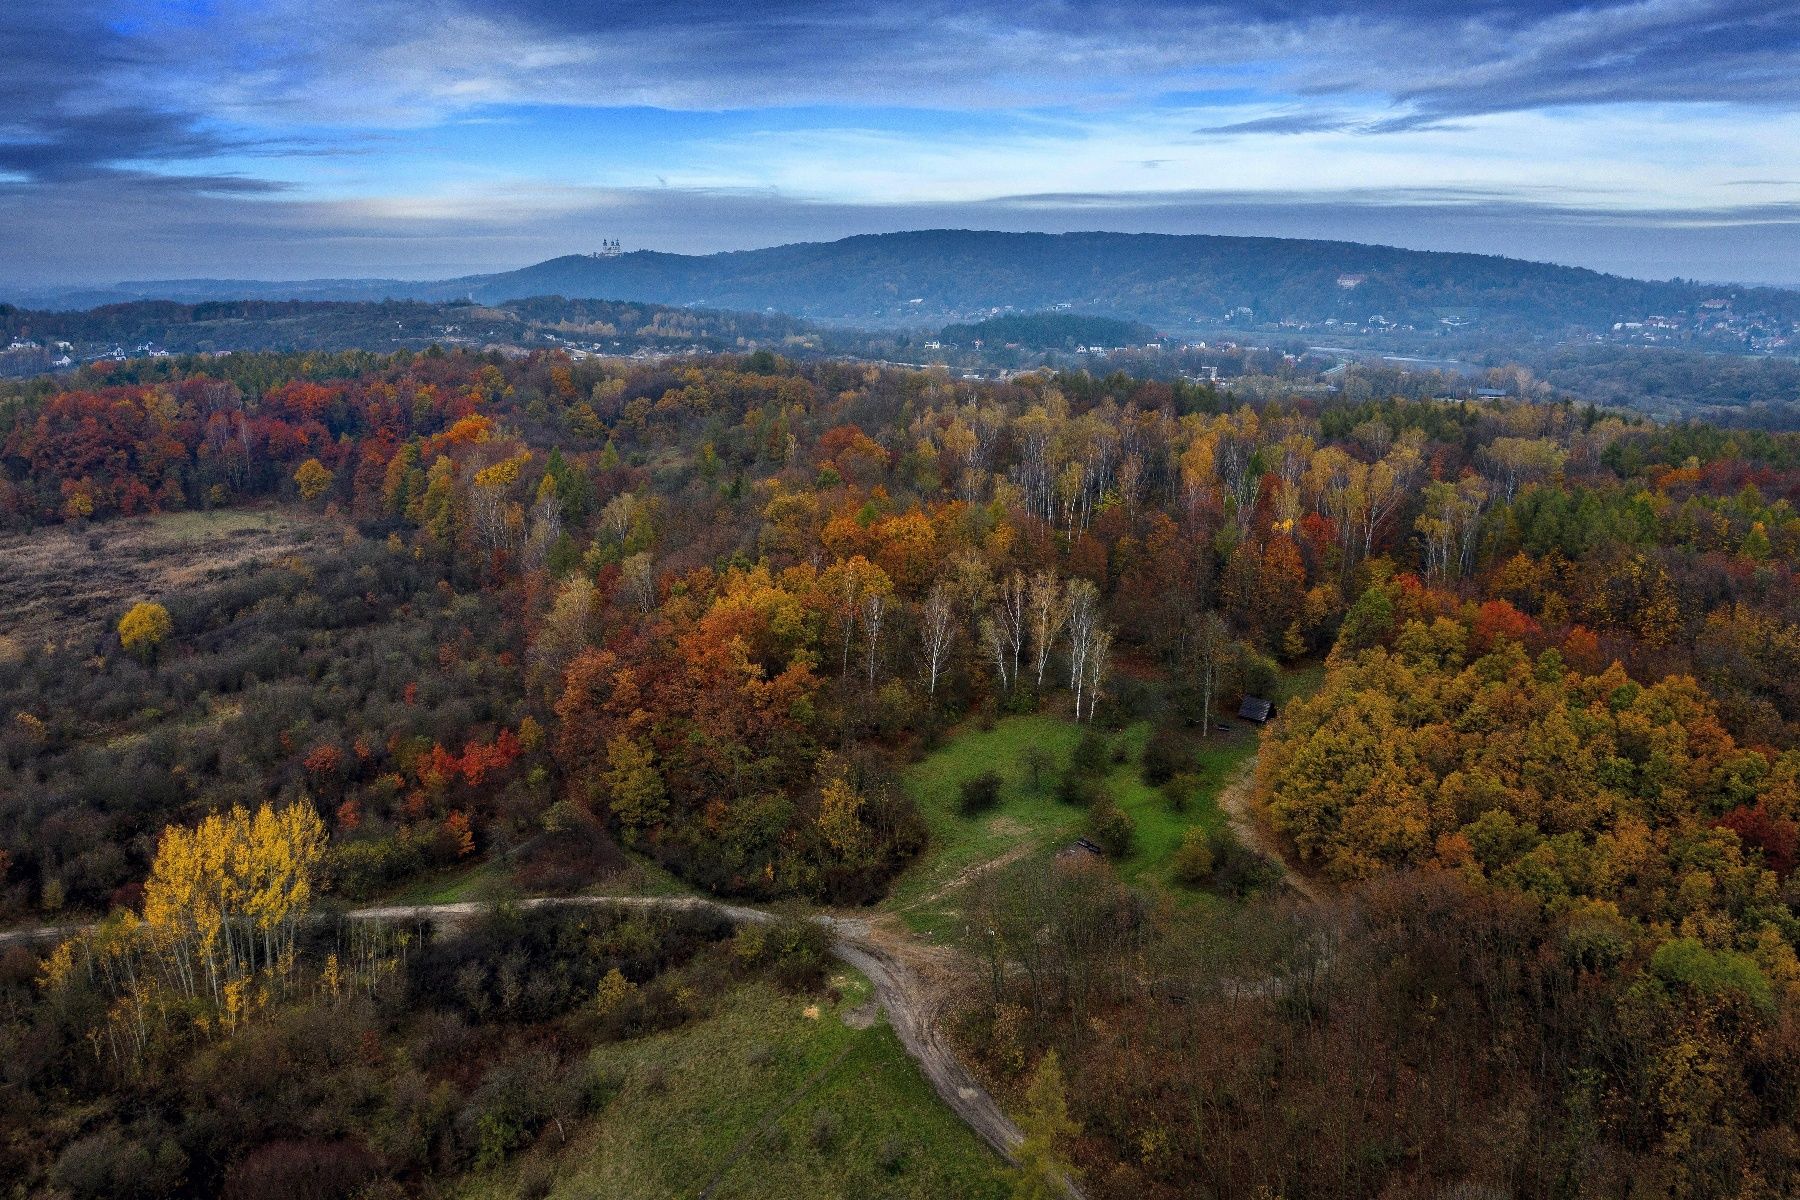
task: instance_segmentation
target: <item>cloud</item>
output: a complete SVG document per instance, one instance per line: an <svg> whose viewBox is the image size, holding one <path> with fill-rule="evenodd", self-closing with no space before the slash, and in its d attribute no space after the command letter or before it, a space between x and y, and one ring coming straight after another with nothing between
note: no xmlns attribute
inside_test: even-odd
<svg viewBox="0 0 1800 1200"><path fill-rule="evenodd" d="M653 103L669 106L889 102L926 104L1097 103L1255 64L1263 82L1309 94L1372 97L1424 120L1561 105L1637 102L1717 102L1793 108L1800 104L1792 79L1800 60L1800 4L1790 0L1404 0L1376 5L1338 0L1253 0L1246 4L1108 0L1076 6L1057 2L777 0L759 5L700 0L674 5L657 0L439 0L436 24L386 20L380 2L363 10L368 21L402 33L382 40L398 103L455 104L459 97L565 97L582 80L591 103ZM485 55L438 54L434 48L499 31L526 48L508 69Z"/></svg>
<svg viewBox="0 0 1800 1200"><path fill-rule="evenodd" d="M41 114L19 134L0 136L0 168L37 180L64 180L112 170L121 162L191 160L215 157L231 147L227 140L201 130L194 118L133 106L76 114Z"/></svg>
<svg viewBox="0 0 1800 1200"><path fill-rule="evenodd" d="M1411 113L1429 119L1558 105L1634 102L1716 102L1794 108L1800 101L1791 81L1800 60L1800 0L1397 0L1377 5L1339 0L1096 0L1076 6L1063 0L765 0L375 0L323 6L311 0L239 0L167 11L145 0L75 0L19 12L28 38L45 24L88 27L57 43L109 77L182 97L187 106L242 123L293 122L402 127L503 104L640 105L690 109L859 104L947 107L1125 103L1192 86L1250 85L1270 91L1369 100L1391 120ZM116 16L120 6L139 10L125 35ZM1245 133L1289 131L1252 123Z"/></svg>
<svg viewBox="0 0 1800 1200"><path fill-rule="evenodd" d="M1369 118L1339 111L1302 111L1280 113L1268 116L1202 127L1194 131L1202 135L1293 134L1328 132L1365 132L1374 124Z"/></svg>
<svg viewBox="0 0 1800 1200"><path fill-rule="evenodd" d="M1789 227L1781 202L1800 109L1800 0L1087 0L362 0L352 5L299 0L62 0L14 7L0 32L0 275L105 277L136 255L159 272L443 273L515 264L592 242L598 229L676 248L707 249L917 224L1088 222L1199 231L1220 227L1507 248L1651 273L1678 257L1684 274L1768 272L1781 257L1741 235L1694 231ZM1669 253L1574 237L1584 212L1602 229L1659 230ZM1716 205L1724 172L1766 180L1761 213ZM630 114L649 108L663 124L633 136ZM1358 200L1343 185L1366 178L1387 183Z"/></svg>

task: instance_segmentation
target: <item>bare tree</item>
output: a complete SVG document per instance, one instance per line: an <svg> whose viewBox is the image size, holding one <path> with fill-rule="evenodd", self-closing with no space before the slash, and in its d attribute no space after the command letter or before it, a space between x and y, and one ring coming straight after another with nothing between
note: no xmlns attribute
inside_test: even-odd
<svg viewBox="0 0 1800 1200"><path fill-rule="evenodd" d="M931 590L920 610L921 630L927 669L928 695L935 696L935 690L956 631L955 606L949 586L940 580Z"/></svg>
<svg viewBox="0 0 1800 1200"><path fill-rule="evenodd" d="M1028 603L1028 615L1033 646L1037 685L1041 688L1046 667L1052 647L1060 635L1068 614L1065 598L1054 570L1044 570L1037 573L1031 581Z"/></svg>
<svg viewBox="0 0 1800 1200"><path fill-rule="evenodd" d="M1086 681L1087 661L1093 649L1098 628L1098 588L1087 579L1070 579L1067 587L1065 604L1070 647L1071 689L1074 693L1077 719L1081 711L1083 685Z"/></svg>
<svg viewBox="0 0 1800 1200"><path fill-rule="evenodd" d="M983 617L980 622L979 631L984 646L994 661L996 672L1000 679L1001 690L1005 691L1009 687L1008 668L1008 647L1005 635L991 618Z"/></svg>
<svg viewBox="0 0 1800 1200"><path fill-rule="evenodd" d="M1092 720L1105 683L1110 662L1110 649L1113 639L1112 632L1102 629L1094 632L1085 660L1087 719ZM1079 695L1077 709L1077 719L1080 720Z"/></svg>
<svg viewBox="0 0 1800 1200"><path fill-rule="evenodd" d="M657 586L650 553L640 552L627 557L620 565L626 592L641 611L647 614L655 607L657 596Z"/></svg>
<svg viewBox="0 0 1800 1200"><path fill-rule="evenodd" d="M1029 588L1023 572L1015 571L1000 582L994 607L994 623L1004 637L1011 659L1011 678L1017 678L1027 627L1027 603Z"/></svg>
<svg viewBox="0 0 1800 1200"><path fill-rule="evenodd" d="M885 591L871 590L865 594L862 603L862 618L867 654L867 678L871 687L875 681L880 632L886 614L888 597Z"/></svg>
<svg viewBox="0 0 1800 1200"><path fill-rule="evenodd" d="M1225 657L1229 649L1230 636L1223 620L1213 611L1207 611L1201 618L1193 643L1195 665L1202 696L1202 737L1211 731L1213 697Z"/></svg>
<svg viewBox="0 0 1800 1200"><path fill-rule="evenodd" d="M529 530L522 552L522 567L527 571L540 570L545 564L550 552L562 535L563 526L562 503L553 490L542 491L532 509Z"/></svg>
<svg viewBox="0 0 1800 1200"><path fill-rule="evenodd" d="M489 554L510 548L510 532L506 518L506 487L496 484L478 484L471 488L469 500L471 518L478 544Z"/></svg>

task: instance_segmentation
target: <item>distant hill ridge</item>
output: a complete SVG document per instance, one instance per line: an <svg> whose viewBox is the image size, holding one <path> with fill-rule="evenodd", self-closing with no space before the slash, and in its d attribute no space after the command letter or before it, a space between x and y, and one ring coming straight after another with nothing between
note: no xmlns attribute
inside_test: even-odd
<svg viewBox="0 0 1800 1200"><path fill-rule="evenodd" d="M192 280L122 284L115 289L60 293L59 308L132 299L474 300L489 303L546 295L783 313L830 322L925 327L1012 311L1067 309L1174 328L1236 317L1252 322L1384 319L1423 326L1443 321L1477 323L1494 333L1550 335L1658 315L1693 313L1710 300L1786 322L1800 321L1800 291L1635 280L1577 268L1485 255L1408 250L1349 242L1195 235L1092 233L1047 234L925 230L703 255L639 251L610 256L567 255L513 271L438 281L324 280L280 283ZM12 297L43 306L47 297L41 293Z"/></svg>

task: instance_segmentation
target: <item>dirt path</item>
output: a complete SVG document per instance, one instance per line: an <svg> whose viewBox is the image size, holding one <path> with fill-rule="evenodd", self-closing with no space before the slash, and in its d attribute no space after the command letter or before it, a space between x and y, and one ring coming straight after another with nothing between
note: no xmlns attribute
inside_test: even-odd
<svg viewBox="0 0 1800 1200"><path fill-rule="evenodd" d="M925 1079L950 1110L1008 1162L1013 1162L1013 1150L1023 1139L1023 1133L956 1057L941 1028L942 987L933 986L908 958L922 956L927 969L936 964L932 948L910 946L883 923L820 914L809 918L832 932L834 956L865 975L907 1054L916 1062ZM690 897L555 897L518 900L519 909L614 906L715 912L736 923L768 924L778 919L775 914L760 909ZM386 905L353 910L344 915L353 920L410 921L449 924L473 918L489 906L479 901L420 905ZM1070 1200L1082 1200L1082 1193L1071 1181L1063 1181Z"/></svg>
<svg viewBox="0 0 1800 1200"><path fill-rule="evenodd" d="M1035 849L1039 844L1028 840L1018 842L997 857L981 861L965 867L921 897L906 904L901 911L912 911L942 902L952 894L963 889L983 876L1011 865Z"/></svg>
<svg viewBox="0 0 1800 1200"><path fill-rule="evenodd" d="M28 943L63 939L91 927L86 924L61 924L30 927L0 932L0 946L18 943Z"/></svg>
<svg viewBox="0 0 1800 1200"><path fill-rule="evenodd" d="M1294 871L1273 836L1258 818L1253 805L1254 778L1258 757L1253 754L1230 778L1218 796L1218 802L1227 819L1232 832L1242 844L1260 853L1280 868L1286 885L1309 902L1318 903L1323 900L1323 890L1320 884Z"/></svg>

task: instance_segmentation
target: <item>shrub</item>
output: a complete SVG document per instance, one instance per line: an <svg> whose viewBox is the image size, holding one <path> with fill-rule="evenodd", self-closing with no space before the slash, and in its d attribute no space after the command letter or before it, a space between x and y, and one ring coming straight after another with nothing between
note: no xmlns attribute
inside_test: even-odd
<svg viewBox="0 0 1800 1200"><path fill-rule="evenodd" d="M1210 838L1198 825L1184 831L1181 843L1172 860L1173 875L1178 882L1189 887L1199 887L1210 881L1214 868L1214 856Z"/></svg>
<svg viewBox="0 0 1800 1200"><path fill-rule="evenodd" d="M545 1051L531 1050L514 1057L504 1057L492 1068L459 1115L459 1123L472 1142L477 1165L492 1168L530 1140L540 1126L556 1114L558 1095L556 1063Z"/></svg>
<svg viewBox="0 0 1800 1200"><path fill-rule="evenodd" d="M791 992L815 991L824 981L830 959L830 933L821 925L804 919L785 919L770 927L764 943L764 953L771 965L773 978L777 985Z"/></svg>
<svg viewBox="0 0 1800 1200"><path fill-rule="evenodd" d="M1003 701L1003 710L1010 715L1030 715L1038 710L1038 697L1032 689L1016 686L1006 692Z"/></svg>
<svg viewBox="0 0 1800 1200"><path fill-rule="evenodd" d="M1103 796L1090 810L1088 821L1088 834L1110 858L1122 858L1131 852L1136 827L1131 817L1110 798Z"/></svg>
<svg viewBox="0 0 1800 1200"><path fill-rule="evenodd" d="M999 803L1002 779L996 771L988 770L963 781L959 789L959 809L965 815L974 815L991 810Z"/></svg>
<svg viewBox="0 0 1800 1200"><path fill-rule="evenodd" d="M147 1148L139 1142L128 1140L116 1129L109 1128L70 1143L50 1171L50 1180L65 1193L81 1200L134 1194L151 1167L152 1160Z"/></svg>
<svg viewBox="0 0 1800 1200"><path fill-rule="evenodd" d="M1091 807L1099 796L1099 786L1090 778L1072 768L1059 779L1056 794L1059 802L1076 807Z"/></svg>
<svg viewBox="0 0 1800 1200"><path fill-rule="evenodd" d="M1053 756L1042 747L1034 744L1025 748L1021 755L1021 763L1026 784L1034 792L1042 792L1054 766Z"/></svg>
<svg viewBox="0 0 1800 1200"><path fill-rule="evenodd" d="M1092 776L1104 774L1109 764L1109 739L1092 727L1085 729L1072 753L1070 767L1072 772Z"/></svg>
<svg viewBox="0 0 1800 1200"><path fill-rule="evenodd" d="M1192 771L1194 764L1193 754L1182 738L1172 730L1160 728L1152 732L1146 743L1140 765L1141 776L1145 784L1152 787L1160 787L1177 776Z"/></svg>
<svg viewBox="0 0 1800 1200"><path fill-rule="evenodd" d="M897 1175L904 1169L906 1156L906 1146L897 1136L887 1136L880 1144L877 1150L876 1161L878 1168L888 1175Z"/></svg>
<svg viewBox="0 0 1800 1200"><path fill-rule="evenodd" d="M1178 814L1186 812L1200 785L1200 778L1194 773L1181 773L1167 780L1162 786L1161 791L1171 811Z"/></svg>
<svg viewBox="0 0 1800 1200"><path fill-rule="evenodd" d="M1281 872L1278 866L1241 843L1228 828L1222 827L1208 835L1213 858L1211 886L1216 890L1237 898L1261 888L1271 886L1280 880Z"/></svg>

